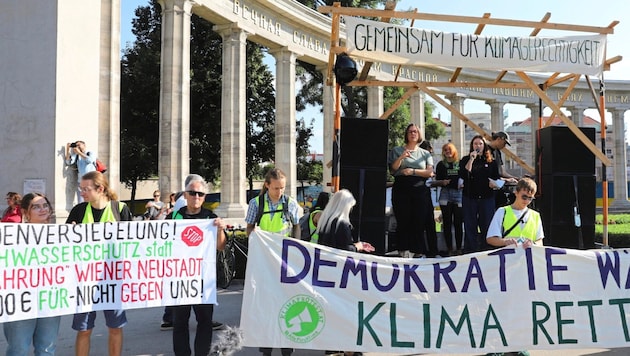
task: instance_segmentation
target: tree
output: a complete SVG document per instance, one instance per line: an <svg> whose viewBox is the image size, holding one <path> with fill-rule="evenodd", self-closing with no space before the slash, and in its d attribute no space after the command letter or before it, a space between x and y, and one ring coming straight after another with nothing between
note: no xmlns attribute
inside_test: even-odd
<svg viewBox="0 0 630 356"><path fill-rule="evenodd" d="M133 34L137 37L133 45L124 49L121 61L121 126L120 153L125 159L120 161L121 182L131 189L131 200L135 200L137 182L156 175L157 171L159 111L160 68L159 64L160 54L160 12L156 1L149 6L137 8L135 12L136 17L133 21Z"/></svg>
<svg viewBox="0 0 630 356"><path fill-rule="evenodd" d="M121 74L121 155L126 158L121 164L121 180L132 189L132 200L135 199L135 188L137 181L157 175L159 116L161 10L156 0L152 0L150 5L136 9L136 17L133 21L133 33L137 37L135 42L124 50ZM199 173L210 182L217 182L220 178L221 126L222 39L212 29L212 24L194 14L191 18L190 149L190 171ZM263 62L264 47L247 42L247 101L246 106L247 176L250 180L261 175L260 164L273 160L275 141L275 92L273 86L273 77L269 69ZM308 140L312 134L312 123L309 128L301 121L298 125L298 153L308 152Z"/></svg>

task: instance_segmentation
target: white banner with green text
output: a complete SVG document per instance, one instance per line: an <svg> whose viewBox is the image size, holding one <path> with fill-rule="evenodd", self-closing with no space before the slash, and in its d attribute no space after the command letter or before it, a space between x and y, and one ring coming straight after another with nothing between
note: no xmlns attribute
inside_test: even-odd
<svg viewBox="0 0 630 356"><path fill-rule="evenodd" d="M393 353L481 353L538 349L609 348L630 346L630 253L626 250L574 250L548 247L506 248L455 257L434 259L404 259L396 257L381 257L333 249L256 230L251 234L241 318L245 346L291 347L301 349L336 350Z"/></svg>
<svg viewBox="0 0 630 356"><path fill-rule="evenodd" d="M216 303L215 273L216 247L216 228L211 220L156 220L151 221L86 224L0 224L0 322L70 314L95 310L141 308L183 304Z"/></svg>

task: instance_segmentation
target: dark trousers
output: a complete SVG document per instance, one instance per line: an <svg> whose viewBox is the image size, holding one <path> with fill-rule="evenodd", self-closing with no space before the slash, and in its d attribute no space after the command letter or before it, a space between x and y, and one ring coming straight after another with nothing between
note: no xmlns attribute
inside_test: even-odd
<svg viewBox="0 0 630 356"><path fill-rule="evenodd" d="M281 351L281 355L284 356L288 356L292 354L294 350L295 349L289 348L282 348ZM259 350L264 355L270 355L272 352L273 348L266 348L260 347Z"/></svg>
<svg viewBox="0 0 630 356"><path fill-rule="evenodd" d="M166 306L164 309L164 311L162 319L163 322L173 323L173 306Z"/></svg>
<svg viewBox="0 0 630 356"><path fill-rule="evenodd" d="M433 236L427 236L429 240L429 251L434 244L437 251L437 239L435 232L435 226L432 215L433 213L430 190L419 177L409 176L397 176L392 189L392 207L396 218L397 228L397 247L398 251L404 251L408 250L414 253L427 253L427 249L425 244L424 233L428 223L429 215L433 226ZM431 251L427 254L435 254L436 251Z"/></svg>
<svg viewBox="0 0 630 356"><path fill-rule="evenodd" d="M210 353L213 329L212 330L213 304L199 304L197 305L192 305L176 306L172 307L173 315L173 345L175 356L191 356L189 328L189 322L191 310L194 310L197 323L196 333L194 341L194 356L206 356Z"/></svg>
<svg viewBox="0 0 630 356"><path fill-rule="evenodd" d="M453 229L455 232L455 242L457 250L461 250L463 237L463 221L462 208L457 205L459 204L452 202L448 202L447 205L441 205L443 224L443 229L446 245L449 250L453 250L453 245L452 241L453 235Z"/></svg>
<svg viewBox="0 0 630 356"><path fill-rule="evenodd" d="M475 199L464 196L462 201L463 205L463 214L465 233L464 253L468 253L482 251L489 249L486 239L487 231L493 216L495 208L495 200L494 196L489 198Z"/></svg>

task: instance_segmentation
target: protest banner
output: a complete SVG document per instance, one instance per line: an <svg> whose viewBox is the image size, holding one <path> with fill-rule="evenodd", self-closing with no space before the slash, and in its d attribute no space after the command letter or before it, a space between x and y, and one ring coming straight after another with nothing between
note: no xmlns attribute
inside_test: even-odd
<svg viewBox="0 0 630 356"><path fill-rule="evenodd" d="M0 322L70 314L95 310L140 308L183 304L216 303L215 273L216 245L216 228L211 220L161 220L90 224L0 224Z"/></svg>
<svg viewBox="0 0 630 356"><path fill-rule="evenodd" d="M543 37L485 36L470 34L452 33L407 27L348 16L344 16L346 28L347 54L370 61L379 61L410 66L417 65L449 66L491 70L497 69L542 72L577 73L591 75L600 75L603 70L606 48L606 35L565 36L561 37Z"/></svg>
<svg viewBox="0 0 630 356"><path fill-rule="evenodd" d="M257 230L249 236L249 253L240 323L244 333L244 346L289 347L322 350L343 350L388 353L483 353L543 349L596 348L628 347L630 343L628 323L630 316L630 255L627 250L575 250L536 246L527 249L510 247L460 256L437 259L406 259L395 257L382 257L339 250Z"/></svg>

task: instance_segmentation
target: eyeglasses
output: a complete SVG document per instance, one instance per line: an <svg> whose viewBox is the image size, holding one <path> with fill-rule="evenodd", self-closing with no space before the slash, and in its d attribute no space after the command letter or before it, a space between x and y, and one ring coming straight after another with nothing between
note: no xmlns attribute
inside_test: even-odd
<svg viewBox="0 0 630 356"><path fill-rule="evenodd" d="M153 195L153 197L160 197L160 195Z"/></svg>
<svg viewBox="0 0 630 356"><path fill-rule="evenodd" d="M87 192L88 192L95 189L95 187L89 186L85 187L79 187L80 192L84 193Z"/></svg>
<svg viewBox="0 0 630 356"><path fill-rule="evenodd" d="M203 197L207 194L206 193L197 191L187 191L185 192L192 196Z"/></svg>
<svg viewBox="0 0 630 356"><path fill-rule="evenodd" d="M521 198L524 200L531 201L535 200L535 197L534 196L522 195L521 194Z"/></svg>
<svg viewBox="0 0 630 356"><path fill-rule="evenodd" d="M409 130L408 133L418 133L418 131L416 130Z"/></svg>
<svg viewBox="0 0 630 356"><path fill-rule="evenodd" d="M50 205L47 203L43 203L45 204L34 204L29 207L33 210L48 210L50 209Z"/></svg>

